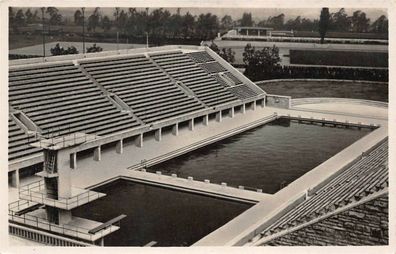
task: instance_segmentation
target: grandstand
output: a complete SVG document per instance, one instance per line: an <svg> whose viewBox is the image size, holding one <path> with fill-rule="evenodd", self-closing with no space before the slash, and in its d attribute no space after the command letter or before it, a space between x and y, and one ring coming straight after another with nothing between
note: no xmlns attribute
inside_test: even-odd
<svg viewBox="0 0 396 254"><path fill-rule="evenodd" d="M78 195L84 195L84 190L120 178L130 179L162 186L254 204L251 208L195 243L196 246L217 245L343 245L342 239L333 240L327 235L322 239L299 240L291 234L329 218L359 208L369 219L373 210L380 216L387 214L388 160L387 119L379 117L368 117L345 110L341 113L326 111L319 107L314 110L304 110L304 99L293 104L291 97L268 94L248 79L208 48L201 46L168 46L142 49L138 49L11 61L9 69L9 104L8 135L9 177L10 187L20 188L20 172L29 175L32 166L47 167L55 145L60 152L62 145L68 149L63 155L68 160L61 165L68 169L77 169L69 172L74 190L78 188ZM176 175L168 176L146 172L145 168L242 132L265 124L279 118L287 118L312 124L351 128L370 128L372 132L274 194L268 194L261 191L229 186L225 183L217 184L206 180L202 182L192 178L182 179ZM44 233L31 225L25 228L20 216L37 212L38 204L29 200L23 204L16 198L10 210L10 233L19 237L52 245L89 246L98 242L56 232L49 229ZM372 245L386 244L388 240L387 218L368 226L366 238L349 239L349 244ZM385 105L361 101L352 103L345 98L342 105L354 105L358 107L362 103L373 110L387 110ZM357 234L357 221L353 220L338 227ZM50 179L61 175L50 171L36 174ZM113 221L95 226L91 230L106 230L106 225L112 225ZM322 231L335 232L329 222ZM305 103L315 104L314 100L305 99ZM65 136L72 139L65 144ZM31 191L28 184L23 190ZM348 228L348 223L353 223L353 227ZM44 157L42 148L46 149Z"/></svg>

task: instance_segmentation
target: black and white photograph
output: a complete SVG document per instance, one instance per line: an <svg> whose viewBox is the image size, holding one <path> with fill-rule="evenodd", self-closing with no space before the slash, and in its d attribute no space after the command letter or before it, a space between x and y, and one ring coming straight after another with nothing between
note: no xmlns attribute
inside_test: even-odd
<svg viewBox="0 0 396 254"><path fill-rule="evenodd" d="M392 211L392 163L389 159L395 125L394 110L388 110L395 98L392 94L392 33L396 4L389 1L339 1L333 6L330 1L294 1L246 3L239 1L170 2L162 1L9 1L1 1L1 79L2 113L1 117L2 209L2 232L0 253L53 252L45 247L61 247L64 253L97 251L113 247L141 247L133 251L162 250L194 251L215 253L221 247L240 252L271 253L275 250L287 254L305 245L307 253L357 251L364 253L395 253L395 225ZM211 247L206 252L198 247Z"/></svg>

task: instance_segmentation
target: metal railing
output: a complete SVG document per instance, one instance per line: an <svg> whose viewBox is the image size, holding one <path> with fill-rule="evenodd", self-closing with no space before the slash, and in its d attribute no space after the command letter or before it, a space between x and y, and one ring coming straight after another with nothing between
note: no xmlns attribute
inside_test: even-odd
<svg viewBox="0 0 396 254"><path fill-rule="evenodd" d="M58 225L50 222L42 218L35 216L26 214L18 215L15 214L15 211L9 209L8 217L10 222L20 223L24 225L28 225L35 228L42 229L61 234L73 237L90 241L94 241L103 237L119 229L117 227L114 231L112 227L113 224L93 234L87 233L90 229L82 227L73 226L67 225Z"/></svg>
<svg viewBox="0 0 396 254"><path fill-rule="evenodd" d="M77 195L73 196L69 198L64 198L56 199L48 197L48 193L44 193L41 191L45 190L45 185L43 180L41 180L21 187L19 193L19 197L22 199L39 203L55 207L69 210L73 208L77 207L81 205L97 199L105 195L105 194L89 190L85 190L85 191Z"/></svg>

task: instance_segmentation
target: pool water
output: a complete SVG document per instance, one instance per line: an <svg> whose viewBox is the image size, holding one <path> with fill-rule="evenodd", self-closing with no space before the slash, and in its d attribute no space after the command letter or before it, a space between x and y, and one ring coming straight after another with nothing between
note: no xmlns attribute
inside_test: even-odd
<svg viewBox="0 0 396 254"><path fill-rule="evenodd" d="M367 134L372 130L365 128L360 129L343 127L339 128L309 124L304 124L286 119L278 119L270 123L229 138L149 168L151 172L160 171L164 174L176 173L179 177L186 177L191 176L195 179L200 180L208 179L212 182L218 183L225 182L229 185L236 186L241 185L249 187L262 189L264 193L274 193L331 157Z"/></svg>
<svg viewBox="0 0 396 254"><path fill-rule="evenodd" d="M155 246L189 246L226 223L253 205L175 190L124 180L118 180L95 189L108 195L107 196L73 210L73 215L97 221L105 222L121 214L128 215L121 222L119 230L105 237L105 246L143 246L153 241L157 242Z"/></svg>

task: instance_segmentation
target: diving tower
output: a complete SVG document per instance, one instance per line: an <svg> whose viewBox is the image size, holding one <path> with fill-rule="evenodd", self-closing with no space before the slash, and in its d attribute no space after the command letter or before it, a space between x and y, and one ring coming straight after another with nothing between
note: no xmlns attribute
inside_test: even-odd
<svg viewBox="0 0 396 254"><path fill-rule="evenodd" d="M90 190L73 187L71 180L71 172L75 166L75 153L73 149L87 141L91 141L98 138L94 135L77 132L73 134L47 139L42 139L39 141L31 144L31 146L43 149L44 156L43 171L36 174L43 179L21 187L19 191L19 200L9 204L9 216L10 222L36 229L50 232L60 236L87 243L94 245L104 245L104 237L119 229L118 223L126 216L123 214L104 223L73 216L72 210L76 208L105 196L106 194Z"/></svg>

